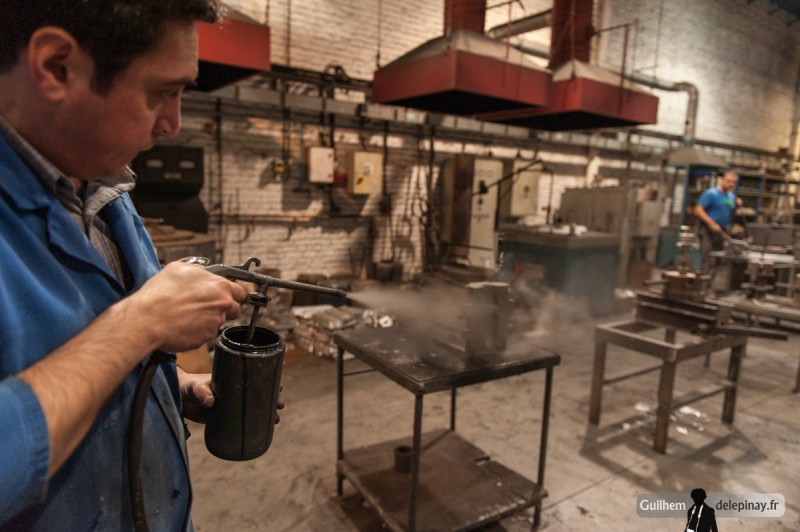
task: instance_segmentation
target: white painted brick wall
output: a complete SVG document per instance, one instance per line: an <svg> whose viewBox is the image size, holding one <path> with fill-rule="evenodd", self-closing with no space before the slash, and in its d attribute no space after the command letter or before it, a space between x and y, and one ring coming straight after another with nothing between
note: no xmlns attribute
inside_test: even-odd
<svg viewBox="0 0 800 532"><path fill-rule="evenodd" d="M597 0L597 9L606 4L609 11L608 26L639 20L629 39L628 68L667 82L691 82L700 89L700 102L696 137L719 142L747 145L772 151L788 143L796 82L800 65L800 48L796 45L800 32L800 24L786 25L791 21L783 11L774 12L767 0ZM412 0L397 2L378 0L306 0L302 2L287 0L269 0L269 23L272 31L272 62L322 71L329 64L341 65L353 77L371 80L376 64L376 55L380 47L381 64L386 64L426 41L442 34L444 1ZM652 128L674 134L683 133L687 99L685 94L655 90L661 101L658 124ZM600 63L616 69L621 68L623 31L617 30L603 34L609 41ZM267 0L230 0L228 4L259 20L265 20ZM510 6L513 19L551 7L552 2L545 0L527 0ZM509 6L503 6L487 12L486 28L503 23L509 18ZM525 43L549 44L549 29L523 35ZM291 36L291 50L287 55L287 36Z"/></svg>
<svg viewBox="0 0 800 532"><path fill-rule="evenodd" d="M396 135L391 136L387 180L393 199L392 232L387 217L379 212L379 197L350 197L340 188L334 189L334 201L347 218L330 218L327 192L312 185L309 193L295 193L302 160L301 147L319 143L319 128L293 124L291 130L292 179L285 184L272 178L271 163L281 158L281 123L262 119L224 120L222 208L227 216L252 217L252 224L226 224L223 233L224 261L237 263L252 255L261 257L265 266L280 270L283 278L294 279L301 273L357 273L366 250L372 250L368 260L400 260L407 276L420 272L422 258L420 217L428 166L427 153L418 161L416 138ZM700 96L696 138L772 150L787 145L800 60L800 23L788 27L785 13L774 12L766 0L597 0L597 19L605 7L608 27L639 19L629 38L628 69L665 82L690 82L699 87ZM329 64L341 65L351 77L371 80L378 54L382 66L443 32L444 1L408 0L399 3L386 0L228 0L228 4L257 20L267 22L271 30L272 63L322 71ZM546 172L540 180L539 202L542 209L550 202L554 214L564 188L586 185L585 168L590 154L573 150L563 153L539 153L549 163L577 170L557 171L553 184ZM659 122L650 129L677 135L683 134L688 99L685 92L654 91L660 99ZM212 117L187 117L177 141L206 148L207 176L216 175L215 138L203 129ZM437 165L451 152L491 153L501 157L532 157L533 150L436 141ZM621 68L622 31L607 32L601 63L613 69ZM337 128L336 155L342 162L347 151L361 149L358 131ZM552 7L552 0L523 0L524 11L516 1L509 6L514 19ZM544 29L516 38L529 46L548 48L550 31ZM510 14L508 5L487 12L487 28L506 22ZM382 135L368 135L368 149L381 150ZM618 168L621 161L601 158L600 165ZM211 211L208 187L200 195ZM545 211L541 210L535 220L544 223ZM658 15L663 5L660 35ZM377 234L369 233L371 222Z"/></svg>
<svg viewBox="0 0 800 532"><path fill-rule="evenodd" d="M656 65L656 69L642 69L643 73L668 82L690 82L698 87L700 96L695 137L719 142L751 146L773 151L788 145L800 57L798 24L787 26L788 16L781 11L770 14L773 9L766 1L730 0L664 0L660 38L658 34L658 12L663 0L615 0L611 3L610 27L639 19L638 38L630 37L629 58L636 57L635 69ZM687 94L656 91L660 99L659 123L651 129L681 134L686 113ZM609 36L608 54L600 62L620 68L622 32L611 32Z"/></svg>

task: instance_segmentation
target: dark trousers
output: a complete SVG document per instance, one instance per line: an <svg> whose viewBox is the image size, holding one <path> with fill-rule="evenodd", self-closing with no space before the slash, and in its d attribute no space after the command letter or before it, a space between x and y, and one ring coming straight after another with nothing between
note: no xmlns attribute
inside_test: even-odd
<svg viewBox="0 0 800 532"><path fill-rule="evenodd" d="M724 238L721 233L713 232L706 224L701 222L699 225L697 233L700 247L701 263L701 269L703 273L710 273L713 265L713 260L710 256L711 251L720 251L724 249Z"/></svg>

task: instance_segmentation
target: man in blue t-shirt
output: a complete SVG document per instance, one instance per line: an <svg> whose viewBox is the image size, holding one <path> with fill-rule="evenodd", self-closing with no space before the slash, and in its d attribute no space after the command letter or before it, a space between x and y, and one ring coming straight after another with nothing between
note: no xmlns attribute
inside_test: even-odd
<svg viewBox="0 0 800 532"><path fill-rule="evenodd" d="M741 199L737 198L734 192L738 181L738 176L733 170L726 170L723 175L717 187L709 188L701 194L694 209L694 214L700 221L698 232L702 261L703 271L708 272L710 264L709 257L709 252L722 250L724 246L724 233L733 220L733 213L736 207L742 204Z"/></svg>

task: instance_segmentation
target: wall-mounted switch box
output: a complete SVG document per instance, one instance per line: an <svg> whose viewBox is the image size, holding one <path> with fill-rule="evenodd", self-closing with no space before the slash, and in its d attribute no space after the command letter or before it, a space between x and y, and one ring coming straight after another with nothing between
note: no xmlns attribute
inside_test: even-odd
<svg viewBox="0 0 800 532"><path fill-rule="evenodd" d="M353 194L382 194L382 173L383 157L381 153L356 151L348 153L346 158L347 182L347 192Z"/></svg>
<svg viewBox="0 0 800 532"><path fill-rule="evenodd" d="M308 182L313 183L330 184L334 182L335 160L334 148L328 147L315 146L306 148L306 156L307 178Z"/></svg>

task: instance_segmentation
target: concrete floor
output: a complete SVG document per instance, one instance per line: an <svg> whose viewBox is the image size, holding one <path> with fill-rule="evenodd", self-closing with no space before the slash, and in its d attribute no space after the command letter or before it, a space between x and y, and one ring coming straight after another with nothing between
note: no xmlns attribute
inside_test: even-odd
<svg viewBox="0 0 800 532"><path fill-rule="evenodd" d="M587 423L593 355L593 323L628 318L627 313L575 325L577 317L567 314L547 322L528 340L562 354L562 362L555 370L545 484L549 496L543 501L542 530L619 530L680 531L686 519L637 517L636 496L647 493L687 493L698 486L710 493L781 493L787 500L783 518L718 518L719 531L800 530L800 486L797 462L800 450L800 395L792 393L800 351L800 337L794 335L789 342L751 338L741 374L734 425L721 423L722 395L716 395L695 403L671 423L666 455L652 450L657 374L652 373L604 388L602 420L598 428ZM336 362L296 351L287 355L283 380L286 405L269 451L253 462L225 462L210 455L203 445L203 427L193 424L189 447L195 495L193 518L197 531L356 531L381 530L380 523L345 481L345 498L336 498ZM496 460L535 480L544 372L536 372L459 390L458 432ZM345 411L345 449L410 435L413 416L413 395L375 372L347 379ZM679 365L676 393L694 388L697 382L726 377L727 353L715 353L706 369L701 358ZM447 427L449 417L449 394L426 395L424 430ZM607 372L650 364L651 358L609 346ZM494 531L530 530L532 510L487 528Z"/></svg>

